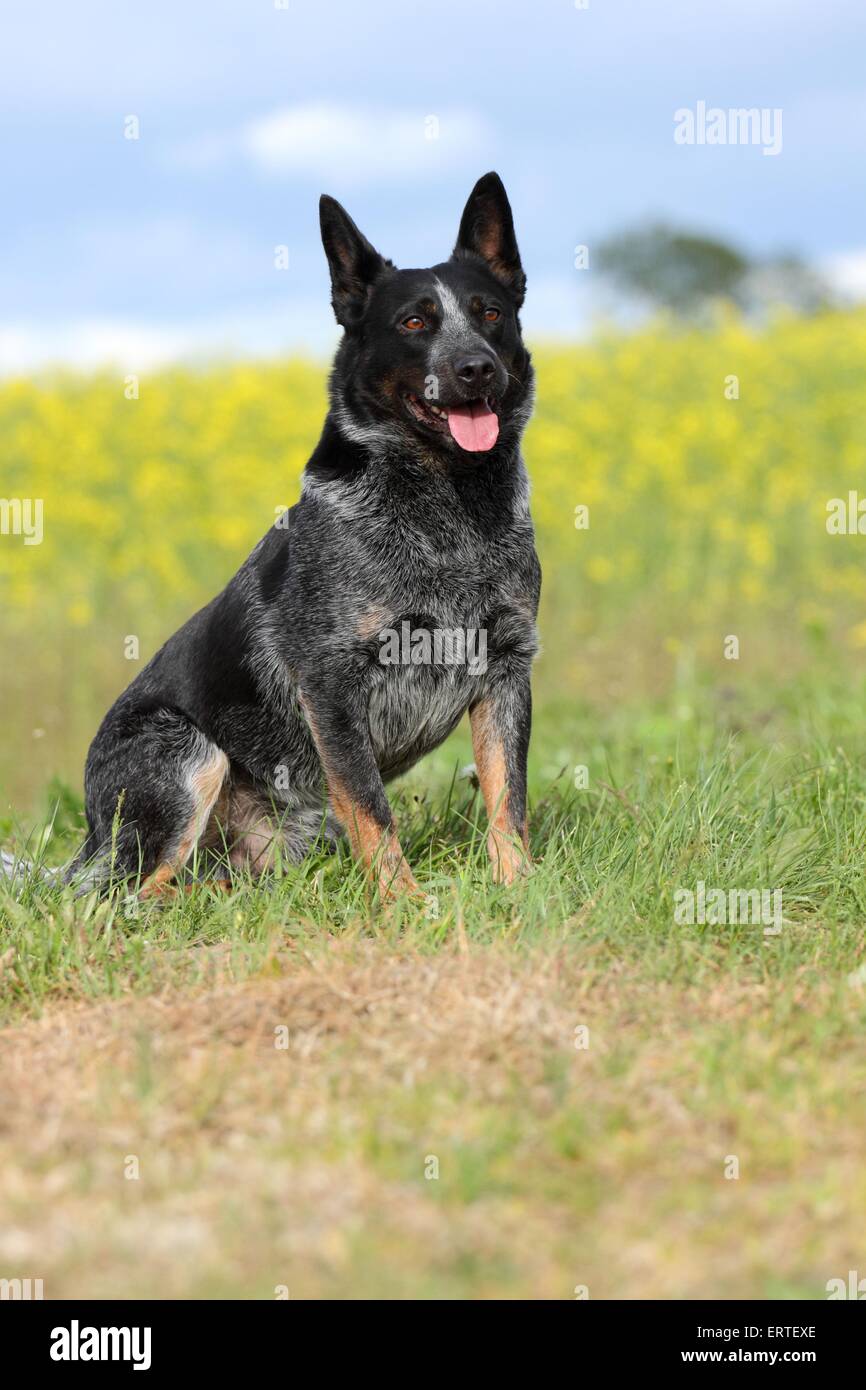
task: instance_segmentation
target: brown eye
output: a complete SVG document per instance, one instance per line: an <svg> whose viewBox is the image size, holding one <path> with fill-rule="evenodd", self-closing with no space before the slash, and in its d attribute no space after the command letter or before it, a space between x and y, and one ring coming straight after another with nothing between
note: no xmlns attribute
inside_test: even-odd
<svg viewBox="0 0 866 1390"><path fill-rule="evenodd" d="M490 307L485 310L484 317L485 321L490 322L496 322L500 317L500 311L496 308Z"/></svg>
<svg viewBox="0 0 866 1390"><path fill-rule="evenodd" d="M403 327L412 332L419 331L425 327L425 322L420 316L414 315L403 320Z"/></svg>

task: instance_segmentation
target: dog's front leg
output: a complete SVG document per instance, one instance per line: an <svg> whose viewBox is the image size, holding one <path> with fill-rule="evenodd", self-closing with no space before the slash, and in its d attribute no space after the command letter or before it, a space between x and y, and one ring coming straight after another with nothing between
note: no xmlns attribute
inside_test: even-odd
<svg viewBox="0 0 866 1390"><path fill-rule="evenodd" d="M488 849L496 882L511 883L519 874L528 873L531 863L528 842L527 811L527 757L531 723L531 693L528 673L506 675L495 682L490 691L469 708L476 769L489 820Z"/></svg>
<svg viewBox="0 0 866 1390"><path fill-rule="evenodd" d="M300 701L324 770L330 804L335 815L347 833L354 856L365 866L384 900L402 892L424 897L413 876L400 845L392 813L370 741L366 716L359 702L351 697L335 700L321 689L306 684Z"/></svg>

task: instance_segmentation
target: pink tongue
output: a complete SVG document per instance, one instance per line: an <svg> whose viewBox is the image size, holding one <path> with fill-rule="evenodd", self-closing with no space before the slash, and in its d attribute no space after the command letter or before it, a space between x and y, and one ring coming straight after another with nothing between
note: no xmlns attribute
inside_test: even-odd
<svg viewBox="0 0 866 1390"><path fill-rule="evenodd" d="M486 451L492 448L498 438L499 422L497 415L482 400L462 406L448 408L448 425L452 436L462 449L472 452Z"/></svg>

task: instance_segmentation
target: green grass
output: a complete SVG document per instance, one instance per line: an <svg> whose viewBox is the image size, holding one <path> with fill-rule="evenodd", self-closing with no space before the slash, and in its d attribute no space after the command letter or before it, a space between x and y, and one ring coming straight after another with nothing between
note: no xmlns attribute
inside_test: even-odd
<svg viewBox="0 0 866 1390"><path fill-rule="evenodd" d="M314 946L324 933L361 932L386 940L410 938L419 950L436 950L452 940L457 922L472 940L538 943L568 934L579 916L581 938L617 939L633 951L649 951L664 976L675 967L684 939L722 941L734 961L753 957L757 934L747 925L721 931L673 929L674 891L697 885L780 890L786 927L813 927L851 944L866 915L863 848L866 841L866 730L861 728L862 689L814 690L802 680L795 689L775 691L771 701L732 702L709 689L675 690L670 700L602 715L591 709L551 709L536 723L531 774L533 874L511 890L493 884L487 868L483 806L473 779L464 770L472 754L465 730L398 784L393 799L404 850L433 903L380 909L347 852L313 855L299 867L285 866L264 884L241 878L229 898L201 889L168 903L98 902L32 880L23 892L0 889L5 948L15 953L6 975L5 1018L33 1012L55 997L115 995L127 988L147 989L152 974L164 970L159 951L229 942L236 951L236 969L255 971L279 939ZM0 822L1 837L48 864L67 860L81 836L83 808L67 788L48 789L45 823L29 829ZM764 956L785 958L797 933L785 929ZM586 766L588 786L575 788L574 768Z"/></svg>
<svg viewBox="0 0 866 1390"><path fill-rule="evenodd" d="M491 882L479 795L461 768L471 756L465 731L396 787L394 801L403 847L437 910L404 903L382 911L346 854L315 856L266 884L240 883L228 898L199 889L175 901L129 908L33 883L22 894L0 893L6 1099L0 1165L14 1180L0 1265L43 1272L48 1294L268 1297L285 1284L293 1297L563 1297L586 1284L592 1297L825 1297L825 1282L863 1264L866 1186L860 1160L866 1105L863 841L866 833L866 743L860 687L823 673L742 692L682 684L665 699L624 702L620 708L548 707L537 721L532 758L532 876L509 888ZM759 924L677 925L674 890L708 886L781 890L783 929L769 937ZM67 789L51 788L51 834L30 834L45 862L63 862L80 836L80 803ZM138 1181L125 1181L122 1166L132 1153L142 1165ZM576 765L588 767L588 787L574 787ZM287 1028L287 1049L274 1047L276 1028ZM431 1156L440 1176L424 1177Z"/></svg>

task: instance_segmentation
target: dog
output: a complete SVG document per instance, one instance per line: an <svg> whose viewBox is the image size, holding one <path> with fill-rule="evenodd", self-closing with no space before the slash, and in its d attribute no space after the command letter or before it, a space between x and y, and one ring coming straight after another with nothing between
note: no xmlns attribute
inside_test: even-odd
<svg viewBox="0 0 866 1390"><path fill-rule="evenodd" d="M540 577L519 442L533 403L533 371L518 321L526 284L506 192L497 173L479 179L466 204L451 258L426 270L398 269L372 246L336 199L320 198L321 235L330 271L333 311L343 331L330 376L328 411L321 436L304 471L300 501L278 519L223 591L171 636L105 715L89 750L84 774L88 837L65 877L101 889L134 881L140 897L174 891L192 864L211 856L228 868L261 874L280 856L297 863L322 836L330 844L343 832L383 898L421 893L403 854L385 786L444 740L468 710L478 778L489 818L488 847L496 880L507 883L529 868L526 778ZM418 633L484 634L484 660L435 660ZM409 659L383 659L386 634L409 635Z"/></svg>

